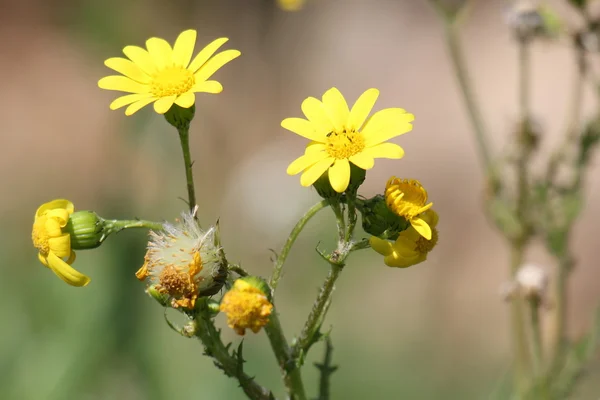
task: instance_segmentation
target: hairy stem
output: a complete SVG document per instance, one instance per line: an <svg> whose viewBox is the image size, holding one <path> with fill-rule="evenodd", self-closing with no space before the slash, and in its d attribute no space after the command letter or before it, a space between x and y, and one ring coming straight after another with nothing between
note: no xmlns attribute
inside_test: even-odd
<svg viewBox="0 0 600 400"><path fill-rule="evenodd" d="M552 374L556 373L561 369L567 348L567 341L566 337L567 325L567 320L566 316L568 301L567 291L568 285L568 279L572 268L573 262L571 256L567 254L560 257L557 272L555 288L555 295L554 316L553 325L551 329L551 343L552 359L550 369Z"/></svg>
<svg viewBox="0 0 600 400"><path fill-rule="evenodd" d="M163 230L163 224L158 222L151 221L145 220L104 220L103 222L105 230L107 236L111 234L119 232L125 229L138 228L143 228L153 230Z"/></svg>
<svg viewBox="0 0 600 400"><path fill-rule="evenodd" d="M539 297L535 297L529 300L531 329L531 344L532 348L533 370L535 378L540 378L543 373L543 346L540 321L540 307L541 303Z"/></svg>
<svg viewBox="0 0 600 400"><path fill-rule="evenodd" d="M209 316L206 312L202 311L195 316L195 335L201 340L205 347L206 354L214 358L217 365L224 371L226 375L237 379L244 392L250 399L257 400L268 400L272 399L272 393L267 389L258 384L253 378L244 373L238 360L229 353L228 349L220 339L220 335Z"/></svg>
<svg viewBox="0 0 600 400"><path fill-rule="evenodd" d="M295 344L293 350L293 355L295 359L299 358L302 352L308 348L316 331L321 323L328 305L337 280L343 267L331 263L331 268L328 275L321 288L311 311L298 339Z"/></svg>
<svg viewBox="0 0 600 400"><path fill-rule="evenodd" d="M285 337L281 324L278 317L276 309L274 309L271 315L268 323L265 327L265 331L267 335L273 351L279 364L283 376L283 380L290 400L307 400L299 366L292 357L292 352Z"/></svg>
<svg viewBox="0 0 600 400"><path fill-rule="evenodd" d="M328 201L324 200L311 207L297 223L291 232L284 246L278 256L276 262L269 284L272 289L274 293L281 277L284 264L295 241L309 220L319 211L329 205Z"/></svg>
<svg viewBox="0 0 600 400"><path fill-rule="evenodd" d="M516 391L523 397L529 389L530 367L529 351L527 341L526 331L524 323L524 305L521 297L515 296L511 302L511 333L513 345L514 359L514 376ZM516 272L522 264L524 252L524 246L513 244L511 251L512 255L511 268L513 278Z"/></svg>

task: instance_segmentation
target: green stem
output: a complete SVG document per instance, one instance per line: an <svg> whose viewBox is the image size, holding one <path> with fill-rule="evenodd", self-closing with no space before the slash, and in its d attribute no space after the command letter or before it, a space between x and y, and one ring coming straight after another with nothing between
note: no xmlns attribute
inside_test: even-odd
<svg viewBox="0 0 600 400"><path fill-rule="evenodd" d="M270 316L268 324L264 328L283 375L284 384L285 384L289 399L294 400L306 400L306 396L299 366L292 357L292 352L285 337L276 309L274 309Z"/></svg>
<svg viewBox="0 0 600 400"><path fill-rule="evenodd" d="M331 268L327 277L323 284L311 311L299 337L293 347L293 355L294 359L298 359L307 349L310 345L314 335L321 324L328 306L336 282L344 266L331 263Z"/></svg>
<svg viewBox="0 0 600 400"><path fill-rule="evenodd" d="M240 276L243 277L251 275L244 269L239 265L235 264L228 264L228 269L233 272L234 272Z"/></svg>
<svg viewBox="0 0 600 400"><path fill-rule="evenodd" d="M188 206L192 212L197 203L196 202L195 189L193 175L193 168L192 170L193 163L191 159L191 153L189 143L189 124L184 127L178 128L181 146L183 154L185 169L186 179L188 195Z"/></svg>
<svg viewBox="0 0 600 400"><path fill-rule="evenodd" d="M348 228L344 236L346 244L350 242L353 236L354 230L357 222L356 203L356 194L352 195L352 194L347 197L348 215Z"/></svg>
<svg viewBox="0 0 600 400"><path fill-rule="evenodd" d="M534 297L529 300L530 310L532 341L531 340L532 350L533 366L534 376L538 379L542 377L543 372L543 349L540 319L540 307L541 303L539 297Z"/></svg>
<svg viewBox="0 0 600 400"><path fill-rule="evenodd" d="M195 335L201 340L205 347L206 354L214 358L218 366L224 371L226 375L237 379L244 392L250 399L257 400L269 400L273 398L272 393L267 389L256 383L254 379L243 372L241 362L229 354L228 348L223 343L220 338L220 334L207 314L203 309L195 317Z"/></svg>
<svg viewBox="0 0 600 400"><path fill-rule="evenodd" d="M514 359L515 364L514 371L515 388L523 399L530 388L530 363L526 332L524 324L524 318L523 301L520 297L516 296L511 300L511 333L513 345ZM522 264L524 252L524 245L517 243L513 243L512 249L511 274L513 278L519 268Z"/></svg>
<svg viewBox="0 0 600 400"><path fill-rule="evenodd" d="M104 230L107 236L111 234L119 232L125 229L138 228L142 228L154 230L162 230L164 226L163 223L145 220L103 220Z"/></svg>
<svg viewBox="0 0 600 400"><path fill-rule="evenodd" d="M338 237L340 241L345 240L346 230L346 224L341 204L342 203L335 200L331 200L330 205L336 218L337 225L338 231Z"/></svg>
<svg viewBox="0 0 600 400"><path fill-rule="evenodd" d="M493 167L491 154L488 142L488 135L484 123L483 118L474 94L466 67L466 63L464 57L461 47L457 25L445 19L445 35L450 57L456 77L460 87L463 97L475 135L479 155L486 172L491 174L491 178L495 178Z"/></svg>
<svg viewBox="0 0 600 400"><path fill-rule="evenodd" d="M563 255L559 260L557 275L556 279L554 314L553 326L551 331L552 337L551 345L552 359L550 370L552 375L559 372L562 366L567 348L567 341L566 337L567 325L567 320L566 316L568 301L567 293L568 285L568 280L573 264L572 258L568 255Z"/></svg>
<svg viewBox="0 0 600 400"><path fill-rule="evenodd" d="M330 204L327 200L324 200L311 207L297 223L291 232L285 244L277 258L276 262L269 284L273 292L275 291L282 274L283 266L295 241L309 220L318 212Z"/></svg>

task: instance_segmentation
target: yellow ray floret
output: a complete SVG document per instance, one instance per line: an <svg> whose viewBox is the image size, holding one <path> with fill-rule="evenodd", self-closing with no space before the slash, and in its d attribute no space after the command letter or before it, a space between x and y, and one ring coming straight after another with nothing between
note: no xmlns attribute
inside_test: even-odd
<svg viewBox="0 0 600 400"><path fill-rule="evenodd" d="M436 212L430 209L422 215L422 219L430 226L432 233L430 241L426 239L412 226L404 231L400 232L399 236L395 242L393 242L375 237L370 238L371 247L378 253L384 256L384 263L390 267L405 268L425 261L429 252L434 248L438 241L438 233L436 227L438 220L438 216Z"/></svg>
<svg viewBox="0 0 600 400"><path fill-rule="evenodd" d="M361 95L350 110L339 89L331 88L322 97L322 101L310 96L300 105L306 118L287 118L281 122L281 126L311 141L307 146L304 154L289 165L287 171L288 175L295 175L301 172L301 185L310 186L327 171L330 182L336 192L341 193L347 189L350 179L350 162L366 171L374 166L374 158L401 159L405 152L400 146L386 141L412 130L413 115L400 108L390 108L379 111L368 118L380 92L376 89L369 89Z"/></svg>
<svg viewBox="0 0 600 400"><path fill-rule="evenodd" d="M197 34L195 30L186 30L179 35L173 47L164 39L151 38L146 41L146 49L135 46L126 46L123 51L127 58L116 57L107 59L104 65L123 75L115 75L102 78L98 83L99 88L130 93L114 100L109 106L113 110L126 106L125 115L131 115L150 103L154 103L154 110L162 115L174 104L187 109L195 103L195 92L219 93L224 89L219 82L208 79L221 67L242 54L237 50L226 50L215 55L218 49L227 42L229 38L220 38L213 41L192 58Z"/></svg>
<svg viewBox="0 0 600 400"><path fill-rule="evenodd" d="M427 204L427 192L418 180L410 179L401 179L393 177L387 181L385 192L385 197L388 208L398 215L409 221L414 229L426 239L430 241L432 233L430 226L420 215L432 207L433 203Z"/></svg>
<svg viewBox="0 0 600 400"><path fill-rule="evenodd" d="M35 214L32 235L33 244L39 252L37 257L43 265L49 268L60 278L67 283L73 286L85 286L90 282L90 278L82 274L70 266L75 260L75 254L71 247L70 235L62 230L67 224L69 217L74 211L73 203L67 200L62 199L58 199L50 202L46 203L39 207Z"/></svg>

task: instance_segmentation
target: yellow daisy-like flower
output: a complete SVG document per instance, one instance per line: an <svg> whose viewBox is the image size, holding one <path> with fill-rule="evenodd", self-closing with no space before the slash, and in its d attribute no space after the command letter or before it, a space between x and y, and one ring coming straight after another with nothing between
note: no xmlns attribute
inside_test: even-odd
<svg viewBox="0 0 600 400"><path fill-rule="evenodd" d="M298 118L288 118L282 121L281 126L312 141L308 144L304 155L295 160L288 166L287 173L292 176L302 172L301 181L302 186L310 186L327 171L331 185L337 193L342 193L347 189L350 179L350 162L362 169L369 170L374 166L374 158L384 158L399 159L403 157L404 151L400 146L386 141L412 130L413 115L400 108L383 109L368 117L380 92L376 89L369 89L361 95L350 110L339 89L331 88L323 96L321 101L313 97L305 99L301 107L306 119Z"/></svg>
<svg viewBox="0 0 600 400"><path fill-rule="evenodd" d="M68 222L70 216L74 211L74 206L72 202L62 199L58 199L44 204L38 208L35 215L32 233L33 244L39 251L38 258L43 265L50 268L57 276L67 283L73 286L85 286L90 282L90 278L77 271L70 266L75 260L76 256L71 247L70 234L63 231Z"/></svg>
<svg viewBox="0 0 600 400"><path fill-rule="evenodd" d="M234 329L237 334L244 335L247 328L256 333L264 326L268 323L273 307L265 293L242 279L235 280L233 288L224 295L220 306L220 310L227 314L228 319L227 323L230 328Z"/></svg>
<svg viewBox="0 0 600 400"><path fill-rule="evenodd" d="M112 110L128 105L125 114L131 115L154 101L154 110L162 115L174 104L187 109L195 103L195 92L219 93L224 89L219 82L208 79L221 67L242 54L237 50L226 50L212 57L222 45L227 42L228 38L218 38L204 48L192 59L197 35L196 30L186 30L179 35L173 47L162 38L151 38L146 41L147 50L136 46L126 46L122 51L129 59L117 57L106 59L105 65L122 74L105 77L98 82L99 88L132 93L118 98L109 105Z"/></svg>
<svg viewBox="0 0 600 400"><path fill-rule="evenodd" d="M432 237L432 231L428 224L420 215L432 207L433 203L427 204L427 192L418 180L410 179L401 179L393 177L387 181L385 192L385 197L388 208L398 215L408 220L414 229L421 235L429 241Z"/></svg>
<svg viewBox="0 0 600 400"><path fill-rule="evenodd" d="M430 240L426 239L412 226L401 232L395 242L384 240L374 236L370 238L371 247L378 253L384 256L384 263L391 267L405 268L422 262L427 259L427 254L434 248L438 241L438 233L436 227L438 220L438 216L436 212L432 210L428 210L421 217L431 228L432 235Z"/></svg>
<svg viewBox="0 0 600 400"><path fill-rule="evenodd" d="M279 7L285 11L299 11L303 7L306 2L306 0L277 0L277 3Z"/></svg>

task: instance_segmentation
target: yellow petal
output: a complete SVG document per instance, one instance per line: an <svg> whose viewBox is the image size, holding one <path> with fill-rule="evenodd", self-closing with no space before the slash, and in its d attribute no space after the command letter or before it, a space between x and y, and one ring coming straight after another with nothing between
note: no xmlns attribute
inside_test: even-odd
<svg viewBox="0 0 600 400"><path fill-rule="evenodd" d="M301 118L286 118L281 122L281 126L286 129L301 136L311 140L319 142L323 142L326 138L324 134L320 133L315 130L315 125L309 121Z"/></svg>
<svg viewBox="0 0 600 400"><path fill-rule="evenodd" d="M402 147L396 144L387 142L385 143L381 143L368 148L364 149L362 153L369 156L373 158L378 158L399 159L403 157L405 153Z"/></svg>
<svg viewBox="0 0 600 400"><path fill-rule="evenodd" d="M365 146L370 147L388 140L392 138L408 132L412 130L412 125L411 123L414 119L414 115L407 113L404 109L396 108L389 108L377 112L367 120L362 131L365 138Z"/></svg>
<svg viewBox="0 0 600 400"><path fill-rule="evenodd" d="M191 63L188 68L192 73L195 73L215 52L225 43L230 39L226 38L220 38L215 40L202 49L196 56Z"/></svg>
<svg viewBox="0 0 600 400"><path fill-rule="evenodd" d="M350 180L350 167L349 163L347 159L337 159L334 164L329 170L329 177L330 183L332 187L336 192L340 193L344 192L347 188Z"/></svg>
<svg viewBox="0 0 600 400"><path fill-rule="evenodd" d="M124 113L128 116L134 115L133 114L138 111L145 106L156 100L158 98L151 96L153 97L146 98L135 102L128 106Z"/></svg>
<svg viewBox="0 0 600 400"><path fill-rule="evenodd" d="M98 85L102 89L119 91L133 93L147 93L150 91L150 87L146 85L136 82L131 79L124 76L109 76L103 78L99 80Z"/></svg>
<svg viewBox="0 0 600 400"><path fill-rule="evenodd" d="M312 141L314 142L311 142L307 145L305 150L305 154L308 154L317 152L326 151L326 145L322 143L316 141Z"/></svg>
<svg viewBox="0 0 600 400"><path fill-rule="evenodd" d="M126 95L119 97L112 102L109 107L112 111L122 107L130 104L140 100L152 97L152 94L148 93L142 94L132 94Z"/></svg>
<svg viewBox="0 0 600 400"><path fill-rule="evenodd" d="M367 170L371 169L374 165L374 158L362 152L354 155L349 158L350 163L351 162L358 167Z"/></svg>
<svg viewBox="0 0 600 400"><path fill-rule="evenodd" d="M161 38L152 37L146 41L146 45L148 52L157 68L159 70L167 66L171 65L172 61L172 49L169 43L165 40Z"/></svg>
<svg viewBox="0 0 600 400"><path fill-rule="evenodd" d="M334 161L333 157L328 157L307 168L301 176L301 185L306 187L311 185L325 173Z"/></svg>
<svg viewBox="0 0 600 400"><path fill-rule="evenodd" d="M151 75L156 72L156 66L147 50L137 46L127 46L123 49L123 53L134 63L143 71L148 75Z"/></svg>
<svg viewBox="0 0 600 400"><path fill-rule="evenodd" d="M53 237L48 240L49 248L51 253L54 253L58 257L62 258L70 256L72 252L70 242L70 237L67 233L57 237Z"/></svg>
<svg viewBox="0 0 600 400"><path fill-rule="evenodd" d="M185 108L189 108L194 104L195 100L195 95L193 92L189 91L179 96L175 99L175 104L176 104L181 107Z"/></svg>
<svg viewBox="0 0 600 400"><path fill-rule="evenodd" d="M306 154L300 157L295 160L288 166L287 171L287 175L295 175L300 172L308 168L324 159L328 157L326 153L322 152L320 153L314 152L316 153L312 153Z"/></svg>
<svg viewBox="0 0 600 400"><path fill-rule="evenodd" d="M57 237L62 235L61 226L60 222L58 220L51 218L47 218L44 225L44 230L49 237Z"/></svg>
<svg viewBox="0 0 600 400"><path fill-rule="evenodd" d="M241 52L237 50L226 50L216 55L209 60L202 66L200 67L194 75L196 80L199 81L207 80L209 78L219 69L227 63L241 55Z"/></svg>
<svg viewBox="0 0 600 400"><path fill-rule="evenodd" d="M313 97L309 97L303 101L301 108L304 114L309 121L314 125L314 129L319 133L324 136L329 133L333 131L334 127L332 122L327 114L325 107L321 101Z"/></svg>
<svg viewBox="0 0 600 400"><path fill-rule="evenodd" d="M372 88L366 91L361 95L353 106L350 112L348 124L348 129L351 130L359 131L363 125L371 111L379 95L379 90Z"/></svg>
<svg viewBox="0 0 600 400"><path fill-rule="evenodd" d="M430 226L422 219L417 217L418 218L411 218L410 222L413 228L422 236L427 240L431 240L432 234L432 232Z"/></svg>
<svg viewBox="0 0 600 400"><path fill-rule="evenodd" d="M48 257L48 265L53 271L57 276L67 283L73 286L79 286L77 287L86 286L90 282L90 278L80 273L54 254L50 253Z"/></svg>
<svg viewBox="0 0 600 400"><path fill-rule="evenodd" d="M212 80L208 80L210 81L203 81L197 82L192 90L194 92L200 92L216 94L221 93L223 89L223 87L219 82Z"/></svg>
<svg viewBox="0 0 600 400"><path fill-rule="evenodd" d="M384 258L384 262L387 266L391 267L400 268L406 268L416 264L422 261L418 258L410 259L403 257L394 250L392 253Z"/></svg>
<svg viewBox="0 0 600 400"><path fill-rule="evenodd" d="M46 257L45 257L40 253L38 253L38 258L41 263L46 267L48 267L48 262Z"/></svg>
<svg viewBox="0 0 600 400"><path fill-rule="evenodd" d="M437 213L432 209L428 209L430 210L425 211L421 216L422 219L432 227L436 227L439 220L439 217ZM428 207L433 207L433 203L429 203L432 204Z"/></svg>
<svg viewBox="0 0 600 400"><path fill-rule="evenodd" d="M382 255L386 256L392 253L392 244L390 241L381 239L377 237L373 236L369 239L369 242L373 250Z"/></svg>
<svg viewBox="0 0 600 400"><path fill-rule="evenodd" d="M60 227L64 227L68 221L69 215L70 215L69 211L65 209L58 208L56 209L49 210L44 214L50 219L52 219L58 222Z"/></svg>
<svg viewBox="0 0 600 400"><path fill-rule="evenodd" d="M176 98L176 95L171 95L173 96L163 97L158 99L154 104L154 110L159 114L163 114L167 112L172 106Z"/></svg>
<svg viewBox="0 0 600 400"><path fill-rule="evenodd" d="M66 209L69 215L74 212L74 207L73 203L65 199L57 199L43 204L36 210L36 216L39 217L46 214L47 210L58 209Z"/></svg>
<svg viewBox="0 0 600 400"><path fill-rule="evenodd" d="M146 84L150 82L150 76L144 72L141 68L131 61L127 59L118 57L108 58L110 59L105 60L104 64L115 71L120 73L133 80L140 83Z"/></svg>
<svg viewBox="0 0 600 400"><path fill-rule="evenodd" d="M183 32L177 38L173 47L172 59L174 64L182 66L186 69L189 64L194 50L197 34L195 30L190 29Z"/></svg>
<svg viewBox="0 0 600 400"><path fill-rule="evenodd" d="M343 96L338 89L334 87L328 90L323 96L323 103L328 116L333 124L336 131L341 132L343 131L349 118L349 111L348 106Z"/></svg>

